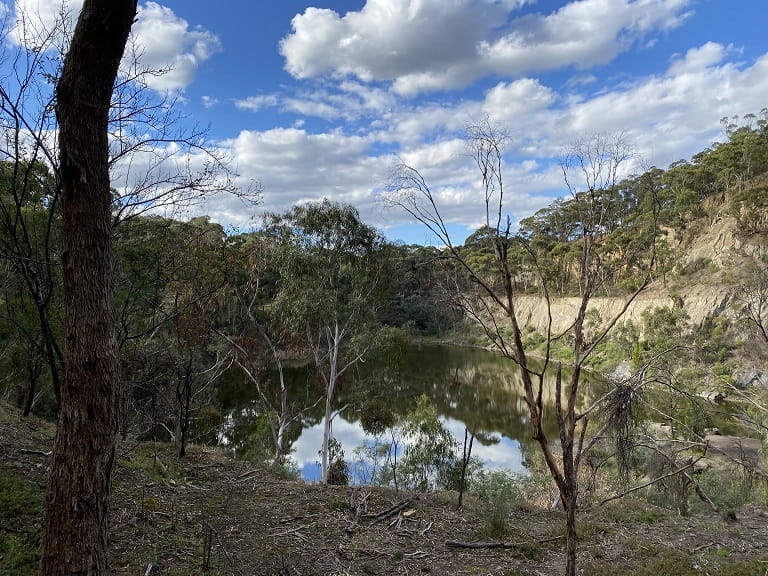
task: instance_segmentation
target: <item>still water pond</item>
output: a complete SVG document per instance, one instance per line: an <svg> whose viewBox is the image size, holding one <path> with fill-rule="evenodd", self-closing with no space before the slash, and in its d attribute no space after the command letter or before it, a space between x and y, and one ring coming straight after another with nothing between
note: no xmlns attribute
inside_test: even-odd
<svg viewBox="0 0 768 576"><path fill-rule="evenodd" d="M489 351L436 345L410 346L395 365L371 361L364 363L352 374L345 375L336 403L339 408L347 406L333 421L333 435L341 445L348 460L367 438L361 427L359 406L367 399L379 397L385 400L397 416L403 416L413 409L420 394L428 394L445 425L459 441L463 441L465 427L494 435L500 442L486 445L475 442L472 453L488 468L503 468L525 473L526 456L535 450L527 420L527 412L519 371L513 363ZM268 439L263 426L259 426L257 416L262 409L253 384L235 380L221 387L220 403L225 415L225 423L219 434L219 441L242 455L254 451L254 443ZM320 477L318 452L322 441L323 407L319 404L304 413L287 438L292 457L305 480L314 481ZM313 364L286 369L290 398L298 407L311 406L321 394ZM554 380L547 384L544 401L554 405ZM556 423L553 418L547 424L550 437L556 437ZM586 403L591 395L586 385L586 397L581 400Z"/></svg>

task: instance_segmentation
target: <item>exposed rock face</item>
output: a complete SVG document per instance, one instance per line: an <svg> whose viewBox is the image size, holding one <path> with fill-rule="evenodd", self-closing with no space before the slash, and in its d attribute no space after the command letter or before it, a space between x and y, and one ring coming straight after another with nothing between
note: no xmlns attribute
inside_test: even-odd
<svg viewBox="0 0 768 576"><path fill-rule="evenodd" d="M687 276L681 275L665 283L660 280L654 282L630 304L623 317L623 321L631 320L640 328L644 311L663 307L682 307L687 313L693 325L700 325L707 317L723 315L734 317L735 311L732 305L735 291L735 284L743 275L745 271L756 259L768 254L768 247L762 238L745 238L739 234L737 222L732 216L718 215L707 229L692 237L681 241L676 250L683 254L679 266L682 270L686 266L700 269ZM517 300L517 309L521 322L541 333L546 329L548 318L546 303L543 298L533 295L522 295ZM552 328L555 333L564 331L570 327L576 316L580 302L579 297L565 297L552 300ZM607 322L620 313L627 298L613 297L594 297L587 310L596 312L601 322Z"/></svg>
<svg viewBox="0 0 768 576"><path fill-rule="evenodd" d="M646 311L664 307L669 308L682 305L690 318L690 322L696 325L700 324L709 316L725 314L732 315L733 311L729 306L733 296L727 288L714 286L697 285L686 288L684 295L672 297L668 290L653 288L637 297L628 307L622 319L624 321L630 320L638 326L642 326L642 314ZM548 317L546 303L543 298L536 296L522 296L517 299L519 317L525 325L533 328L538 332L543 332L546 328ZM563 332L574 322L581 300L576 297L567 297L553 300L551 308L552 314L552 328L554 332ZM626 298L612 297L596 297L589 302L588 315L596 312L601 323L609 321L620 313L626 302Z"/></svg>

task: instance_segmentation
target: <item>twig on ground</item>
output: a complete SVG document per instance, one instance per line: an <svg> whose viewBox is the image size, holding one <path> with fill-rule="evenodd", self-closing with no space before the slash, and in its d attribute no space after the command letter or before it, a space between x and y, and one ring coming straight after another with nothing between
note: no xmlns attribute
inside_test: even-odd
<svg viewBox="0 0 768 576"><path fill-rule="evenodd" d="M372 516L371 525L375 524L383 520L387 519L396 514L410 505L410 504L419 499L418 495L409 498L404 500L400 502L394 506L378 514Z"/></svg>
<svg viewBox="0 0 768 576"><path fill-rule="evenodd" d="M19 451L23 454L34 455L38 455L46 457L49 457L52 453L52 451L45 452L45 451L38 450L24 449L20 449Z"/></svg>

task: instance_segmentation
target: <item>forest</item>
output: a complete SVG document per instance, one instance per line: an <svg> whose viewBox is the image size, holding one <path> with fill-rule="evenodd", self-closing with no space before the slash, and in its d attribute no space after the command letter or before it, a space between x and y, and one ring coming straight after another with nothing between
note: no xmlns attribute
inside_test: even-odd
<svg viewBox="0 0 768 576"><path fill-rule="evenodd" d="M768 406L763 368L768 354L768 110L722 120L725 139L687 160L626 177L632 147L622 135L594 134L574 142L562 155L563 195L547 207L516 223L505 210L505 135L488 121L468 128L466 139L486 202L485 224L460 243L454 243L430 184L415 166L396 166L381 200L421 223L435 239L434 246L397 245L362 220L355 206L327 201L297 205L283 213L266 213L252 231L227 230L207 217L179 218L186 202L220 193L237 195L255 212L262 189L238 190L224 158L204 149L201 133L173 133L173 101L154 102L143 84L116 80L136 3L110 6L87 2L64 61L45 58L45 50L20 48L15 61L19 92L0 91L6 140L0 167L0 329L2 465L0 469L0 571L11 574L132 573L245 573L285 574L313 573L301 555L314 550L320 573L342 573L338 559L357 561L356 535L381 537L386 551L366 549L365 573L385 573L388 561L413 562L428 572L431 554L417 547L401 551L401 535L455 551L468 571L476 563L514 561L514 573L532 574L545 557L559 573L614 573L604 550L620 543L628 573L694 574L704 560L716 574L757 574L763 570L762 531L747 551L745 533L763 516L768 494L762 452ZM428 394L410 396L406 409L393 410L397 369L409 346L429 342L487 349L518 371L502 384L519 388L526 426L525 474L483 467L472 447L503 445L488 429L466 422L460 439L451 434ZM234 416L222 410L221 393L233 379L255 392L252 446L244 452L222 442L220 432ZM290 459L302 420L312 409L323 415L318 490L302 483ZM345 409L356 414L368 438L366 482L355 481L331 424ZM658 522L659 533L676 533L682 518L697 530L684 545L656 555L649 570L632 553L655 545L639 538L645 523ZM171 162L155 145L168 141L206 159L197 167ZM727 294L702 317L693 318L693 289ZM701 247L728 224L733 231L725 258ZM298 391L286 375L298 365L312 375ZM149 170L137 178L128 168L149 154ZM527 516L533 529L518 535L512 519ZM244 542L256 536L284 540L250 547ZM25 104L37 97L39 118L29 118ZM46 130L56 123L59 143L51 147ZM714 518L716 536L697 542ZM610 531L612 539L604 549L594 542ZM638 531L622 539L625 520ZM148 550L131 555L133 538ZM468 533L461 527L469 516L475 528Z"/></svg>

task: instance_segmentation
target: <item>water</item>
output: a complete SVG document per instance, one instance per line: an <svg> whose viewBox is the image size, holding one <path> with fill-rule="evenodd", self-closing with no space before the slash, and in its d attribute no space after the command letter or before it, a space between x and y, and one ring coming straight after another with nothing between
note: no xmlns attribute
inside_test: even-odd
<svg viewBox="0 0 768 576"><path fill-rule="evenodd" d="M498 437L498 443L486 445L476 441L473 447L473 455L481 460L486 468L502 468L525 473L526 455L537 449L531 435L519 370L513 362L485 350L434 345L410 346L396 365L371 360L357 367L356 372L347 374L341 384L336 404L340 408L349 404L333 421L333 435L340 444L348 461L367 438L359 422L359 407L362 401L377 396L385 400L398 417L408 414L421 394L427 394L440 415L442 423L463 443L465 427ZM265 428L254 425L261 408L254 385L235 378L221 389L220 400L226 419L218 439L241 455L252 453L256 442L268 438ZM293 427L287 438L293 459L306 480L313 481L320 477L318 452L322 443L323 406L319 404L302 415L299 425ZM297 405L308 406L315 402L321 392L313 365L292 367L286 371L290 397ZM547 382L544 401L554 408L554 379ZM556 423L554 417L544 423L549 436L556 439Z"/></svg>

